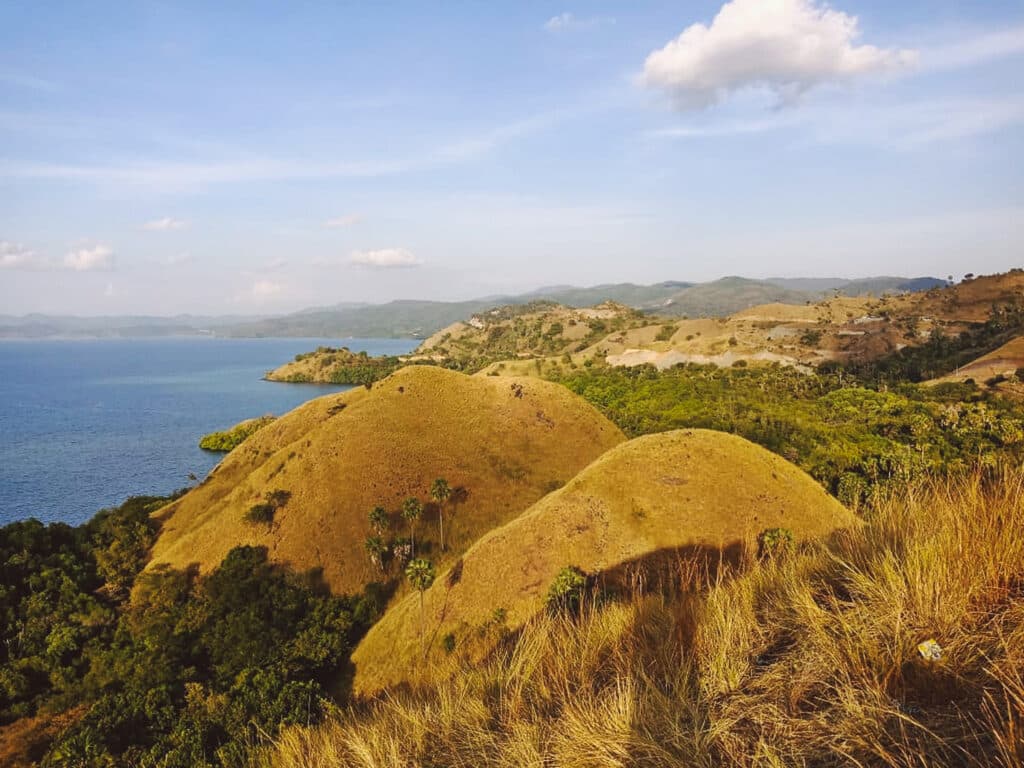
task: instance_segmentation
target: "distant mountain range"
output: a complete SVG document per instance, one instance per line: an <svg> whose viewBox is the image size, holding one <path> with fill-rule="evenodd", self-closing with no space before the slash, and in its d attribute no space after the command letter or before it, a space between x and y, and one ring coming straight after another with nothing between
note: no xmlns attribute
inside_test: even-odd
<svg viewBox="0 0 1024 768"><path fill-rule="evenodd" d="M705 283L669 281L644 286L630 283L607 284L590 287L552 286L517 295L488 297L460 302L402 300L379 304L344 303L329 307L311 308L280 316L210 316L180 315L172 317L136 316L80 317L35 314L17 317L0 315L0 338L100 338L216 335L226 337L424 337L452 323L496 306L544 300L579 308L611 300L653 314L676 317L714 317L728 315L756 305L774 302L800 304L835 293L852 296L921 291L946 285L947 281L932 277L877 277L853 280L838 278L772 278L765 280L729 277Z"/></svg>

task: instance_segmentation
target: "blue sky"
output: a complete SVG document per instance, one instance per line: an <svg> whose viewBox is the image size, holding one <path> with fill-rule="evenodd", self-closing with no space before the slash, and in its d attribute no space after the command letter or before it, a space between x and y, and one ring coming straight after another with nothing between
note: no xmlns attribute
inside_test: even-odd
<svg viewBox="0 0 1024 768"><path fill-rule="evenodd" d="M457 299L564 283L713 279L730 273L755 277L990 272L1020 265L1024 225L1024 3L1014 2L735 0L728 2L533 3L53 3L12 1L0 6L0 315L39 311L83 314L262 313L340 302L419 298Z"/></svg>

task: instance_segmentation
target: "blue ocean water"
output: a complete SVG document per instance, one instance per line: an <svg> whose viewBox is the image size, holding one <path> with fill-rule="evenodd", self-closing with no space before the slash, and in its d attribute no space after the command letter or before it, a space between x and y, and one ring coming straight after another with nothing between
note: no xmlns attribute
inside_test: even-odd
<svg viewBox="0 0 1024 768"><path fill-rule="evenodd" d="M0 341L0 524L31 517L46 521L84 522L101 508L118 504L131 494L164 494L188 484L189 472L203 478L222 457L197 448L202 434L229 427L244 419L269 413L279 415L310 399L345 387L263 382L263 373L318 345L346 346L373 354L398 354L410 351L418 344L414 340L346 339L254 339L174 338L148 340Z"/></svg>

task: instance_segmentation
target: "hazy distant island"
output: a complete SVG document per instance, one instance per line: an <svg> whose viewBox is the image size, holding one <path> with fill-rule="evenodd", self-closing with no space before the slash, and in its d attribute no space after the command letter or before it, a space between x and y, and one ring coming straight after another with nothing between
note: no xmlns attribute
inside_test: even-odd
<svg viewBox="0 0 1024 768"><path fill-rule="evenodd" d="M588 287L554 286L518 295L491 297L455 302L404 300L378 304L343 303L332 307L311 308L281 316L258 316L90 317L59 316L36 314L16 317L0 315L0 338L148 338L166 336L211 336L245 338L283 337L360 338L425 338L444 327L495 306L545 300L573 307L587 306L613 300L643 312L669 316L712 317L728 315L754 305L775 302L800 303L838 294L853 297L925 290L947 283L935 277L883 277L859 279L796 278L763 280L729 277L706 283L664 282L651 285L615 284Z"/></svg>

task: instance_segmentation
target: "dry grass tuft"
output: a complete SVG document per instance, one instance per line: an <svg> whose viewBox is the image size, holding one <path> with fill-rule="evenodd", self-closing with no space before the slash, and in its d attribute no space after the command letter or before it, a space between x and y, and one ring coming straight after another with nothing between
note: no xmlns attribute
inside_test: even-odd
<svg viewBox="0 0 1024 768"><path fill-rule="evenodd" d="M275 768L439 766L908 766L1024 766L1024 470L1013 470L998 478L923 482L871 510L868 526L844 532L827 544L805 544L790 554L749 563L730 575L720 570L701 588L683 566L674 589L641 590L623 602L590 601L576 617L539 616L498 647L487 661L439 683L393 691L341 711L322 728L286 730L264 760ZM916 651L918 642L934 637L945 651L940 663L924 662Z"/></svg>

